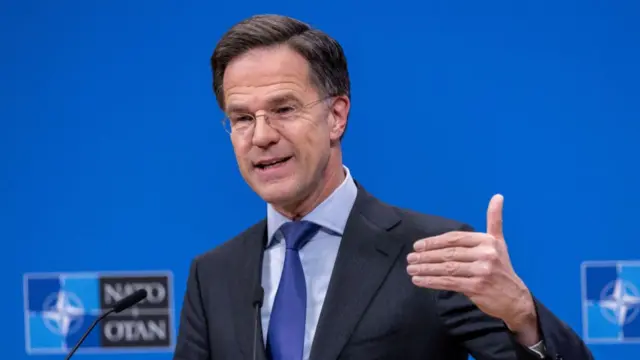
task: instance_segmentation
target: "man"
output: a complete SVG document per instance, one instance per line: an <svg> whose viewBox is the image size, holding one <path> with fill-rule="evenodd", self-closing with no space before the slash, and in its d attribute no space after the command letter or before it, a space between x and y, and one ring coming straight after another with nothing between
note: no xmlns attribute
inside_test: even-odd
<svg viewBox="0 0 640 360"><path fill-rule="evenodd" d="M294 19L281 16L255 16L234 26L219 42L211 58L215 96L226 115L225 122L242 176L251 188L268 204L266 218L213 250L196 257L190 269L175 355L176 360L268 359L279 360L389 359L400 360L463 360L470 354L479 360L500 359L592 359L592 355L576 334L533 296L511 266L502 231L502 196L494 195L487 208L487 233L474 232L468 225L391 206L376 199L357 182L342 161L341 145L350 109L350 83L345 56L340 45L329 36Z"/></svg>

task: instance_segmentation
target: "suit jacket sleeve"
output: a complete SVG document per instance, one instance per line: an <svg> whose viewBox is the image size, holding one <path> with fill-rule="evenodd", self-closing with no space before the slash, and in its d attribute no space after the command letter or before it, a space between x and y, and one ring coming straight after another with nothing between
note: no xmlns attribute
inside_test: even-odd
<svg viewBox="0 0 640 360"><path fill-rule="evenodd" d="M205 315L198 276L198 265L197 259L192 262L188 278L181 314L179 330L177 342L173 360L210 360L208 341L208 334Z"/></svg>
<svg viewBox="0 0 640 360"><path fill-rule="evenodd" d="M449 333L460 344L477 360L492 360L496 359L513 360L540 360L540 356L519 343L515 336L501 320L490 316L481 311L469 298L462 294L449 291L440 291L437 296L437 303L440 316ZM534 297L540 333L546 349L545 359L560 360L593 360L593 356L587 347L574 331L557 317L538 300ZM465 226L462 231L472 231L472 229Z"/></svg>

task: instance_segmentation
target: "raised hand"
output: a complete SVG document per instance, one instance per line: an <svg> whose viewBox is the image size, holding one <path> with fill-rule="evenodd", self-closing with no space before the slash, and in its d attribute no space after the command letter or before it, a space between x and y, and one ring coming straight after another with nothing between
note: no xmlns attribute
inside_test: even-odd
<svg viewBox="0 0 640 360"><path fill-rule="evenodd" d="M533 299L527 287L514 271L507 249L502 226L502 211L504 198L500 195L496 195L491 198L487 211L487 233L455 231L416 241L414 245L414 251L408 255L408 272L414 284L421 287L453 291L465 294L482 311L489 315L503 320L512 331L519 335L519 340L529 346L535 344L538 340L537 318Z"/></svg>

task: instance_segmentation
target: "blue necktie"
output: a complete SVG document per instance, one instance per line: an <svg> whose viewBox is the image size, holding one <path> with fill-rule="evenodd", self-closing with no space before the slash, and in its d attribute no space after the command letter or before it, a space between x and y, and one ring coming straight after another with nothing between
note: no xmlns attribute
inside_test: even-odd
<svg viewBox="0 0 640 360"><path fill-rule="evenodd" d="M312 238L319 229L319 225L306 221L296 221L283 224L281 230L286 242L286 252L282 274L274 302L268 329L268 347L272 360L301 360L303 356L306 315L306 283L303 270L298 251Z"/></svg>

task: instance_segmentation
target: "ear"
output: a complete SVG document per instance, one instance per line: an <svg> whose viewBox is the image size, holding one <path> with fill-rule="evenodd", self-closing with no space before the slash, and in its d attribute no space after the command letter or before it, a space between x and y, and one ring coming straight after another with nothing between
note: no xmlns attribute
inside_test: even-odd
<svg viewBox="0 0 640 360"><path fill-rule="evenodd" d="M330 109L330 121L329 126L330 134L330 138L332 142L337 141L341 138L345 131L347 124L348 115L350 110L350 99L346 96L339 96L334 99L333 104Z"/></svg>

